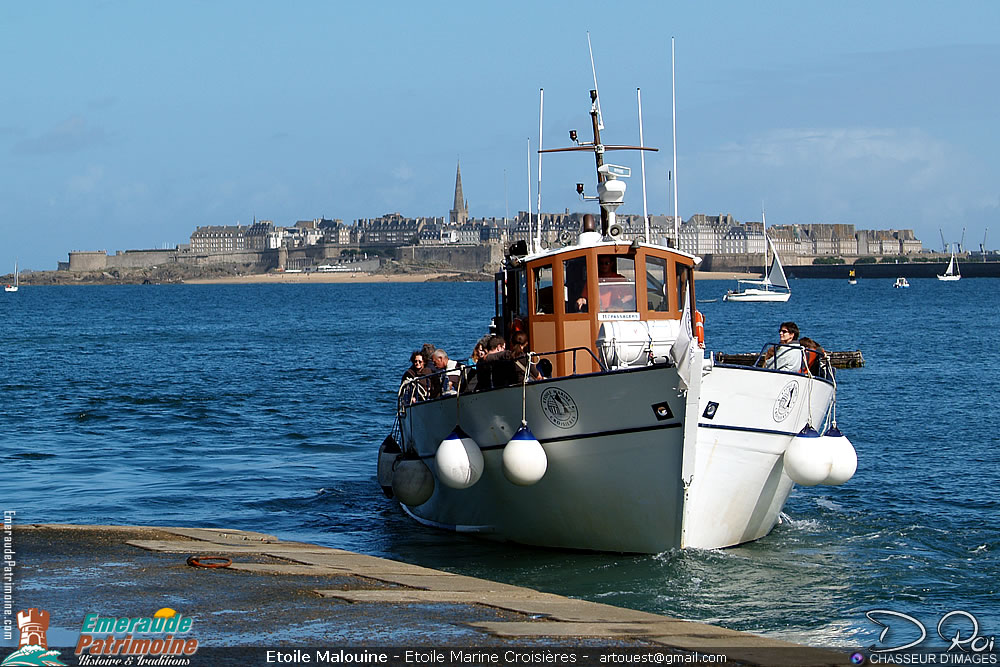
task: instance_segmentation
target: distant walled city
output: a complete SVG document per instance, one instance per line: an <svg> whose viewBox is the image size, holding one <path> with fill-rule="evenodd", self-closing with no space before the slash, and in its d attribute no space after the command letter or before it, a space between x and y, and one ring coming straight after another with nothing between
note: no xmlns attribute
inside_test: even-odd
<svg viewBox="0 0 1000 667"><path fill-rule="evenodd" d="M491 273L498 268L504 249L514 242L535 238L540 219L542 245L550 247L571 243L581 231L584 212L543 213L539 216L522 211L512 220L501 218L470 218L463 194L460 167L456 174L454 206L447 217L407 217L397 213L358 220L349 225L338 219L321 218L299 221L291 226L280 226L269 220L255 220L249 225L202 226L195 229L188 242L172 249L126 250L110 255L105 251L70 251L68 262L59 262L59 270L82 271L147 268L170 263L199 267L237 264L254 271L299 271L374 270L382 258L418 265L445 264L459 271ZM770 225L766 231L784 263L791 266L829 261L850 263L911 255L922 251L922 243L911 230L859 230L852 224L819 224ZM703 270L760 270L765 246L763 222L740 222L728 214L715 215L697 214L680 223L678 239L674 239L674 216L649 215L650 236L703 258ZM619 214L616 221L623 229L620 239L630 241L646 236L644 216Z"/></svg>

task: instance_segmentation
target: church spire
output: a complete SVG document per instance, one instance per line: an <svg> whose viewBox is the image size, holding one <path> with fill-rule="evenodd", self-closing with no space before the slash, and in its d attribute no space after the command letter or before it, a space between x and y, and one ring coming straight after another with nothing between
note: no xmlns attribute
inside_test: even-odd
<svg viewBox="0 0 1000 667"><path fill-rule="evenodd" d="M449 222L457 224L464 224L468 219L468 212L467 203L464 198L461 179L460 162L457 167L456 176L456 180L453 209L450 211Z"/></svg>

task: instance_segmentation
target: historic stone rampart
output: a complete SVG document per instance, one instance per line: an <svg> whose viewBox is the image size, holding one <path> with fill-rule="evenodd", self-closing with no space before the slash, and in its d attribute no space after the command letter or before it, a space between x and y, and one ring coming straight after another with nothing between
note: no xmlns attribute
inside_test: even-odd
<svg viewBox="0 0 1000 667"><path fill-rule="evenodd" d="M452 269L465 272L482 272L491 274L499 270L503 255L502 247L496 243L488 245L470 245L408 246L399 248L397 256L400 262L424 265L437 263L446 264Z"/></svg>

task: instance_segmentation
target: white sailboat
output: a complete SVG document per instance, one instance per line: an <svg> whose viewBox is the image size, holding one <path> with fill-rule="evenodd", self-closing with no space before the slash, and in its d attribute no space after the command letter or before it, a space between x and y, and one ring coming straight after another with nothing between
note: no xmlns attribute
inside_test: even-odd
<svg viewBox="0 0 1000 667"><path fill-rule="evenodd" d="M17 292L19 288L19 276L18 272L17 261L15 260L14 280L13 284L7 284L3 287L5 292Z"/></svg>
<svg viewBox="0 0 1000 667"><path fill-rule="evenodd" d="M961 275L957 261L953 250L951 256L947 269L943 275L938 274L937 276L938 280L945 281L957 281L961 279Z"/></svg>
<svg viewBox="0 0 1000 667"><path fill-rule="evenodd" d="M790 289L777 252L766 233L766 220L764 221L766 243L765 256L764 275L762 280L738 280L737 289L730 291L722 298L726 301L762 302L787 302L790 297ZM768 248L772 254L772 261L770 267L767 266Z"/></svg>

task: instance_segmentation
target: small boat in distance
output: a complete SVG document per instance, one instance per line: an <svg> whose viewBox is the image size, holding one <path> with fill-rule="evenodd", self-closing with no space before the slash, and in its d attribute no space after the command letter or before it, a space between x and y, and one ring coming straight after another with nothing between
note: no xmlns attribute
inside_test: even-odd
<svg viewBox="0 0 1000 667"><path fill-rule="evenodd" d="M950 260L947 269L943 275L939 274L937 276L938 280L943 281L957 281L961 279L961 276L958 263L955 256L954 251L952 251Z"/></svg>
<svg viewBox="0 0 1000 667"><path fill-rule="evenodd" d="M790 289L777 252L765 231L764 275L762 280L738 280L737 290L729 290L723 297L723 301L766 302L787 302L790 297ZM773 258L769 269L767 263L768 248L772 252ZM766 219L763 223L766 231Z"/></svg>
<svg viewBox="0 0 1000 667"><path fill-rule="evenodd" d="M909 288L910 285L905 277L898 277L895 282L893 286L895 288Z"/></svg>
<svg viewBox="0 0 1000 667"><path fill-rule="evenodd" d="M854 269L851 269L849 273L849 279L848 281L849 285L856 285L857 283L856 273Z"/></svg>
<svg viewBox="0 0 1000 667"><path fill-rule="evenodd" d="M4 292L17 292L19 288L19 278L17 262L15 259L14 278L14 282L11 284L6 284L4 288Z"/></svg>

